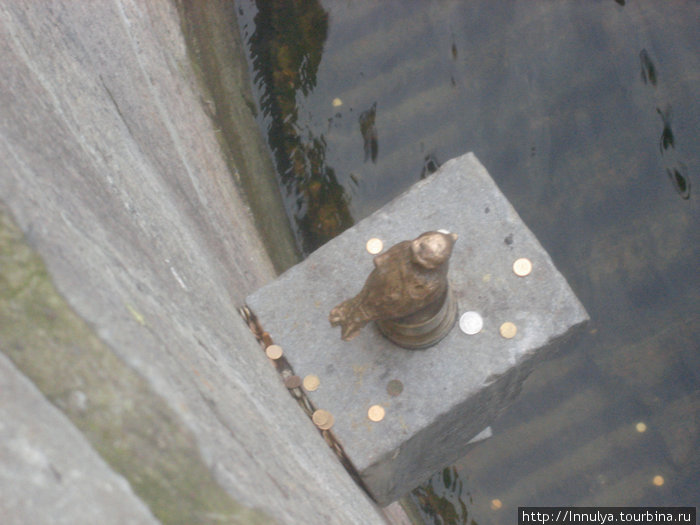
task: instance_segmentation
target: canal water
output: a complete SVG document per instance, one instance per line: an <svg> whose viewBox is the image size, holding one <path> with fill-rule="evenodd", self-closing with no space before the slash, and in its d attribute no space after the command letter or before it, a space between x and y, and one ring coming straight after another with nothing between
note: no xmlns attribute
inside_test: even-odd
<svg viewBox="0 0 700 525"><path fill-rule="evenodd" d="M239 27L249 56L260 125L272 153L286 210L300 250L307 254L430 174L444 161L473 150L551 256L593 318L586 334L529 377L517 402L492 425L493 436L415 490L409 500L425 523L514 524L518 505L700 505L700 209L698 205L700 153L700 2L646 0L550 1L447 0L319 1L236 0Z"/></svg>

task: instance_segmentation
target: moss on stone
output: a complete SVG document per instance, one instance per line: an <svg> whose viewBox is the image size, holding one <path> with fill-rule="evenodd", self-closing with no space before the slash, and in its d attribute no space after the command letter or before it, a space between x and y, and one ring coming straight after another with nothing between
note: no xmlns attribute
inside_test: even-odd
<svg viewBox="0 0 700 525"><path fill-rule="evenodd" d="M234 524L264 524L273 521L258 510L248 508L235 501L219 486L203 461L193 436L162 399L157 396L143 378L118 358L93 332L86 322L78 316L58 293L40 257L27 243L22 233L10 217L5 206L0 202L0 348L75 425L110 466L129 481L135 493L146 503L157 518L167 524L229 523Z"/></svg>

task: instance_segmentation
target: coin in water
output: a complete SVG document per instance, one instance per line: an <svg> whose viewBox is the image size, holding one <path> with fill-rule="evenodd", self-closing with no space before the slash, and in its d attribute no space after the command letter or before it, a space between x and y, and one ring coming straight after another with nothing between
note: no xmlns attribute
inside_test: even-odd
<svg viewBox="0 0 700 525"><path fill-rule="evenodd" d="M368 413L368 417L371 421L378 422L384 418L385 414L385 410L382 406L378 405L374 405L369 408Z"/></svg>
<svg viewBox="0 0 700 525"><path fill-rule="evenodd" d="M460 328L465 334L472 335L476 334L480 332L483 326L483 319L479 313L473 311L469 311L464 313L460 318L459 323Z"/></svg>
<svg viewBox="0 0 700 525"><path fill-rule="evenodd" d="M312 420L316 426L323 430L329 429L333 426L334 422L334 418L332 414L328 411L321 409L317 409L312 415Z"/></svg>
<svg viewBox="0 0 700 525"><path fill-rule="evenodd" d="M378 254L382 251L383 247L383 243L380 239L376 238L372 238L367 241L366 245L366 249L369 253L373 255Z"/></svg>
<svg viewBox="0 0 700 525"><path fill-rule="evenodd" d="M501 336L507 339L511 339L515 336L517 332L517 328L515 324L511 322L504 322L500 327L500 332Z"/></svg>
<svg viewBox="0 0 700 525"><path fill-rule="evenodd" d="M522 277L526 276L530 274L532 270L532 263L529 259L525 258L518 258L513 264L513 270L515 274Z"/></svg>
<svg viewBox="0 0 700 525"><path fill-rule="evenodd" d="M279 345L273 344L267 347L265 351L268 358L274 360L278 359L284 354L282 349Z"/></svg>
<svg viewBox="0 0 700 525"><path fill-rule="evenodd" d="M310 374L305 376L303 380L303 387L308 391L313 391L317 390L320 384L320 379L316 375Z"/></svg>

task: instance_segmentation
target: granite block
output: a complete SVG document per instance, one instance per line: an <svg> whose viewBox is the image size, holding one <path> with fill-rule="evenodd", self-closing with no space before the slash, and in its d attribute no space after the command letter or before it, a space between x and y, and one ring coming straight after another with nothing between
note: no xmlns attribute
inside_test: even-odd
<svg viewBox="0 0 700 525"><path fill-rule="evenodd" d="M463 455L470 440L491 423L516 396L524 379L536 364L547 358L560 342L588 320L587 313L551 259L472 152L447 162L435 173L311 254L308 258L247 298L247 303L277 344L281 345L296 375L316 374L320 379L320 388L306 394L316 407L330 411L336 419L332 430L376 501L383 504L393 501ZM373 267L372 256L364 249L367 240L376 236L384 242L384 250L396 243L441 228L460 235L452 255L448 277L461 314L470 310L480 314L484 326L476 335L466 335L457 324L439 344L424 350L405 350L385 339L374 324L366 326L356 338L348 342L340 340L340 330L329 325L328 313L336 304L358 293ZM514 273L513 262L522 256L532 261L532 272L523 278ZM368 408L381 404L386 415L379 423L368 419ZM508 340L498 331L503 322L514 323L518 331ZM397 380L403 389L396 395Z"/></svg>

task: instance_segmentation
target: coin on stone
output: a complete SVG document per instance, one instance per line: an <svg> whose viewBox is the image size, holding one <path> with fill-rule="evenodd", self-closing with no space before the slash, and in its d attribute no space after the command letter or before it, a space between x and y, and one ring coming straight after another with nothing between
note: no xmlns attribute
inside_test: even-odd
<svg viewBox="0 0 700 525"><path fill-rule="evenodd" d="M384 418L385 414L385 410L382 406L378 405L374 405L369 408L368 413L368 417L371 421L378 422Z"/></svg>
<svg viewBox="0 0 700 525"><path fill-rule="evenodd" d="M517 328L515 324L511 322L504 322L500 327L500 332L501 336L507 339L511 339L515 336L517 332Z"/></svg>
<svg viewBox="0 0 700 525"><path fill-rule="evenodd" d="M317 427L323 430L327 430L331 428L334 423L334 419L333 415L329 412L322 409L317 409L312 415L312 420Z"/></svg>
<svg viewBox="0 0 700 525"><path fill-rule="evenodd" d="M389 395L394 396L398 396L403 390L403 385L401 381L396 379L393 379L388 382L386 390Z"/></svg>
<svg viewBox="0 0 700 525"><path fill-rule="evenodd" d="M284 382L285 386L289 389L297 388L302 385L302 379L297 375L292 375L288 377L287 377Z"/></svg>
<svg viewBox="0 0 700 525"><path fill-rule="evenodd" d="M518 258L513 264L513 270L515 274L522 277L526 276L530 274L532 270L532 263L529 259L525 258Z"/></svg>
<svg viewBox="0 0 700 525"><path fill-rule="evenodd" d="M459 323L460 328L465 334L472 335L476 334L480 332L483 326L483 319L479 313L472 311L468 311L463 314L460 318Z"/></svg>
<svg viewBox="0 0 700 525"><path fill-rule="evenodd" d="M370 254L374 255L378 254L382 251L383 247L383 241L377 238L372 238L367 241L366 245L366 249Z"/></svg>
<svg viewBox="0 0 700 525"><path fill-rule="evenodd" d="M279 345L273 344L268 346L265 350L266 354L269 359L276 360L280 358L284 354L282 349Z"/></svg>
<svg viewBox="0 0 700 525"><path fill-rule="evenodd" d="M320 380L317 375L310 374L305 376L303 380L303 387L308 391L313 391L317 390L320 384Z"/></svg>
<svg viewBox="0 0 700 525"><path fill-rule="evenodd" d="M336 98L333 99L332 104L333 107L339 107L343 105L343 103L341 99L336 97Z"/></svg>

